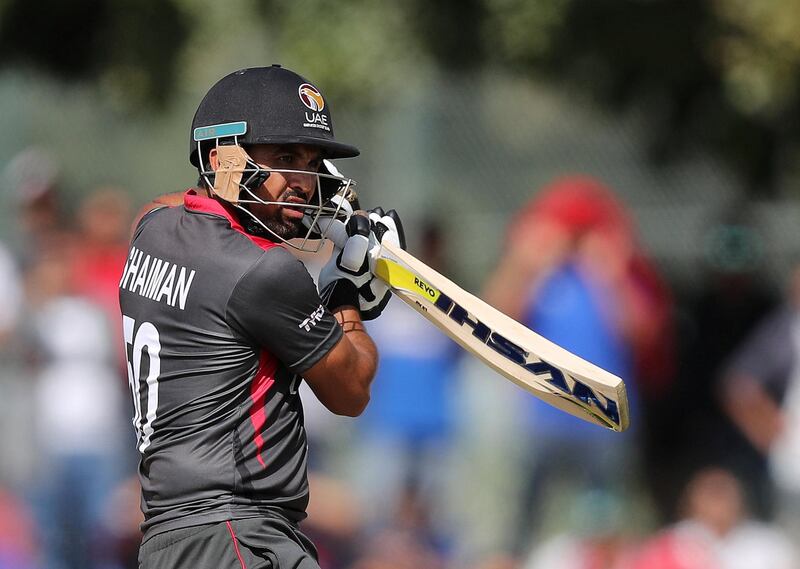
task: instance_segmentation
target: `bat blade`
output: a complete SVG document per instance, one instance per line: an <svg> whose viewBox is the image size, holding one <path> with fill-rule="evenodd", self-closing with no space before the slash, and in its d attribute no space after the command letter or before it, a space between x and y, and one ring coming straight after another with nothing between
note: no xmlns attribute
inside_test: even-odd
<svg viewBox="0 0 800 569"><path fill-rule="evenodd" d="M374 262L374 274L388 284L394 294L442 330L464 348L493 369L522 388L550 404L577 417L615 431L624 431L629 425L629 411L625 385L621 378L583 359L532 331L466 291L407 252L385 242Z"/></svg>

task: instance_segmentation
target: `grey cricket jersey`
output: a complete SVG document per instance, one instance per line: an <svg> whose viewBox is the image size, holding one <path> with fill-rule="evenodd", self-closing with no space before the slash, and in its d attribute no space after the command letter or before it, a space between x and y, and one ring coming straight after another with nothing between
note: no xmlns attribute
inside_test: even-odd
<svg viewBox="0 0 800 569"><path fill-rule="evenodd" d="M304 265L278 244L246 234L226 205L188 190L183 206L157 210L146 215L136 229L120 284L120 298L133 402L133 420L139 451L145 538L163 531L205 523L256 516L270 511L296 522L304 518L308 500L307 445L301 402L297 391L300 375L323 357L341 339L342 331L332 314L322 306L314 284Z"/></svg>

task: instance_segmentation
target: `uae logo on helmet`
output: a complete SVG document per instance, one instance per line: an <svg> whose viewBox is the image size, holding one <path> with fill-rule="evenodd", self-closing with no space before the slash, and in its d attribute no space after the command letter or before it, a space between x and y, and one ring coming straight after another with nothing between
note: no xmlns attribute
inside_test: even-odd
<svg viewBox="0 0 800 569"><path fill-rule="evenodd" d="M321 112L324 108L324 99L318 90L312 85L304 82L298 89L299 96L304 105L312 111Z"/></svg>

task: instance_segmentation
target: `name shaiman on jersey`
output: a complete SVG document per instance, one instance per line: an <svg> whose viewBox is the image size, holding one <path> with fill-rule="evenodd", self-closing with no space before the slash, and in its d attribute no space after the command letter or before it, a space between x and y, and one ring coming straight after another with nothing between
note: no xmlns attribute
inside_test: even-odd
<svg viewBox="0 0 800 569"><path fill-rule="evenodd" d="M120 288L157 302L163 302L170 306L184 310L189 291L196 273L195 269L189 269L145 253L135 247L132 247L119 284Z"/></svg>

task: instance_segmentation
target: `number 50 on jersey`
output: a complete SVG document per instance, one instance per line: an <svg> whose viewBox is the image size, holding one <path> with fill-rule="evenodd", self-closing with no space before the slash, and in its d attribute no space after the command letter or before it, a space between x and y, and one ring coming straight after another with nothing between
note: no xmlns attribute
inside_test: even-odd
<svg viewBox="0 0 800 569"><path fill-rule="evenodd" d="M384 242L374 264L374 274L391 287L394 294L441 329L463 347L506 378L550 404L582 419L616 431L623 431L629 426L629 410L624 382L618 377L568 351L527 328L463 289L400 248Z"/></svg>

